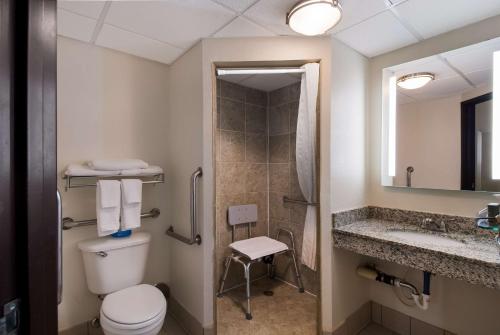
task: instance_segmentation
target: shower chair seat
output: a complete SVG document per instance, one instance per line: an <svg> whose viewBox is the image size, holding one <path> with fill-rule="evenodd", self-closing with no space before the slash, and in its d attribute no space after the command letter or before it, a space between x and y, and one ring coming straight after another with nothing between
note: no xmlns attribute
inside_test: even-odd
<svg viewBox="0 0 500 335"><path fill-rule="evenodd" d="M220 297L225 293L231 289L224 291L224 286L232 261L242 265L246 282L246 293L247 307L245 314L247 321L252 319L250 299L250 271L251 265L258 262L262 262L270 265L269 277L273 278L275 270L275 256L285 254L291 258L293 263L299 292L303 293L304 291L300 273L295 254L295 245L293 233L289 230L282 228L278 228L275 239L265 236L251 237L251 224L257 222L257 205L231 206L228 211L228 222L232 227L232 242L229 246L233 253L225 259L224 266L224 271L217 296ZM248 238L243 240L234 241L235 230L235 226L241 224L248 224ZM278 239L282 233L288 235L291 245L290 247Z"/></svg>

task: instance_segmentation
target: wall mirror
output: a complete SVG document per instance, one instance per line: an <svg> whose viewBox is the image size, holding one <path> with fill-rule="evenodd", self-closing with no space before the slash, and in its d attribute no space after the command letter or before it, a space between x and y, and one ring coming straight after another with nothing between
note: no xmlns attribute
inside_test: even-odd
<svg viewBox="0 0 500 335"><path fill-rule="evenodd" d="M473 45L383 69L382 172L382 185L386 186L452 190L500 192L500 37Z"/></svg>

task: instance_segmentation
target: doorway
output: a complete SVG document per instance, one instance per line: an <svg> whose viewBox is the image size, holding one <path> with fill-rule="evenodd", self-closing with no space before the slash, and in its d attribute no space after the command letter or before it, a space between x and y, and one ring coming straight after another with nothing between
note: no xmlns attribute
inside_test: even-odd
<svg viewBox="0 0 500 335"><path fill-rule="evenodd" d="M217 335L241 333L286 334L294 333L314 334L318 332L320 301L320 283L319 252L314 252L315 270L304 264L303 255L306 214L309 206L299 181L296 150L299 107L303 72L298 67L281 73L245 73L241 71L216 77L216 107L214 111L214 156L216 177L215 250L215 312ZM251 223L251 237L265 236L283 242L290 248L294 245L301 280L305 292L301 293L299 289L293 259L284 255L275 255L272 262L263 260L252 263L250 274L250 297L252 320L247 320L246 283L243 267L236 262L231 262L225 277L224 274L228 261L235 250L228 246L233 242L248 239L247 225L235 225L234 232L228 220L229 207L240 205L257 205L257 221ZM221 295L221 280L226 277ZM316 229L316 238L319 242L319 229ZM292 232L278 235L279 231ZM313 199L317 199L317 186ZM316 123L319 114L316 110Z"/></svg>

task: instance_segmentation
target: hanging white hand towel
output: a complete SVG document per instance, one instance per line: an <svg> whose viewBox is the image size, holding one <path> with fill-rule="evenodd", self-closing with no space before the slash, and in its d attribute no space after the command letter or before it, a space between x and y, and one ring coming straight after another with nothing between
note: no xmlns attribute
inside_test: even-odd
<svg viewBox="0 0 500 335"><path fill-rule="evenodd" d="M120 226L120 201L121 197L120 186L120 182L115 180L97 180L96 195L96 202L97 224L98 236L104 236L109 235L118 231Z"/></svg>
<svg viewBox="0 0 500 335"><path fill-rule="evenodd" d="M305 71L302 75L296 136L296 162L299 185L305 199L310 203L316 202L316 103L318 94L319 74L319 63L310 63L304 65ZM308 204L305 219L301 258L303 264L316 271L317 233L317 207Z"/></svg>
<svg viewBox="0 0 500 335"><path fill-rule="evenodd" d="M122 206L121 229L124 230L132 229L140 227L141 223L141 218L142 192L142 181L139 179L121 179L122 199Z"/></svg>

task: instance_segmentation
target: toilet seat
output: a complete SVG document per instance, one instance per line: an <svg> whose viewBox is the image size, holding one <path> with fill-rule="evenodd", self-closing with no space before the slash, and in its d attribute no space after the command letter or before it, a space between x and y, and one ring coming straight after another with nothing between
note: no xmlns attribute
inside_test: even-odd
<svg viewBox="0 0 500 335"><path fill-rule="evenodd" d="M151 285L141 284L115 292L106 296L102 304L100 322L106 334L153 334L160 329L163 323L167 306L165 298L160 290Z"/></svg>

